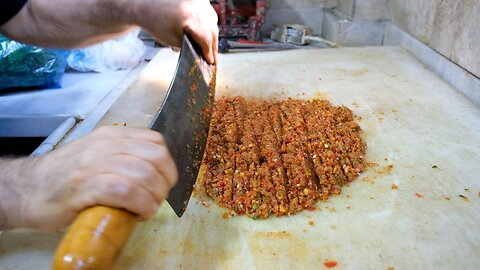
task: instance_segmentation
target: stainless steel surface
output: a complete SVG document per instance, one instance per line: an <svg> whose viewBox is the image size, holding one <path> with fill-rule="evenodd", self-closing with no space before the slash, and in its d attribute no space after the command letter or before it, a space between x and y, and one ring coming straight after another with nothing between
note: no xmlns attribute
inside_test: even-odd
<svg viewBox="0 0 480 270"><path fill-rule="evenodd" d="M4 138L23 137L47 137L30 156L37 156L51 151L76 123L76 119L71 116L56 115L44 116L17 116L0 116L0 137Z"/></svg>
<svg viewBox="0 0 480 270"><path fill-rule="evenodd" d="M68 116L60 116L0 116L0 137L46 137L50 135L60 124L68 118Z"/></svg>
<svg viewBox="0 0 480 270"><path fill-rule="evenodd" d="M77 119L75 117L69 116L71 117L68 117L54 130L50 134L40 145L30 156L37 156L42 155L49 152L53 150L66 135L75 125L77 123Z"/></svg>
<svg viewBox="0 0 480 270"><path fill-rule="evenodd" d="M25 137L48 137L35 151L32 155L43 154L52 150L58 145L67 143L89 133L113 103L127 88L145 66L147 62L142 62L132 70L123 70L98 73L88 73L66 72L62 80L62 88L6 93L0 94L0 136L15 136L19 135ZM149 52L158 52L157 48L150 48Z"/></svg>
<svg viewBox="0 0 480 270"><path fill-rule="evenodd" d="M146 61L140 63L137 67L127 72L119 71L124 77L119 79L106 96L102 98L98 105L93 108L84 118L82 117L81 121L76 124L72 130L60 143L60 145L63 145L88 134L96 127L98 123L116 100L120 96L124 93L124 92L135 79L148 63ZM147 54L156 54L159 49L157 48L149 48Z"/></svg>
<svg viewBox="0 0 480 270"><path fill-rule="evenodd" d="M174 78L161 107L152 122L150 128L163 134L167 145L176 164L179 174L179 181L170 192L167 200L177 215L181 217L185 210L192 192L198 173L207 139L214 100L214 88L210 92L211 80L215 79L214 69L206 63L196 51L189 39L185 34Z"/></svg>
<svg viewBox="0 0 480 270"><path fill-rule="evenodd" d="M101 73L81 73L73 72L65 74L61 83L63 88L53 89L47 89L6 94L0 95L0 115L69 115L84 119L94 109L101 104L107 95L117 88L119 84L132 70L122 70L120 71L112 71Z"/></svg>

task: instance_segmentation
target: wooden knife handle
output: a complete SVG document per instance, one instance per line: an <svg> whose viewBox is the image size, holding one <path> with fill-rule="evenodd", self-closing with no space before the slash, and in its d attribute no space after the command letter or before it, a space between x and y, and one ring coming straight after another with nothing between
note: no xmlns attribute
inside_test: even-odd
<svg viewBox="0 0 480 270"><path fill-rule="evenodd" d="M130 236L135 226L137 220L136 216L126 211L102 206L94 206L83 210L77 217L57 248L52 267L53 270L63 270L68 269L85 270L83 269L94 270L98 269L105 270L111 268Z"/></svg>

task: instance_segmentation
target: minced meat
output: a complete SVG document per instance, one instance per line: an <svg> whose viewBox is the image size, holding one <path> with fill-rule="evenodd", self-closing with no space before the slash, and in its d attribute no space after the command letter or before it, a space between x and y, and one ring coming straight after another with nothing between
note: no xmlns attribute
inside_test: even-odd
<svg viewBox="0 0 480 270"><path fill-rule="evenodd" d="M216 101L212 119L209 137L203 162L205 170L203 184L207 195L221 206L230 209L233 214L241 215L245 214L253 218L266 218L272 215L290 215L305 209L314 209L317 200L326 200L332 194L339 194L341 186L353 181L365 168L364 156L366 147L360 136L361 128L354 120L352 111L342 106L336 107L324 100L306 100L288 99L279 101L247 100L241 97L225 97Z"/></svg>

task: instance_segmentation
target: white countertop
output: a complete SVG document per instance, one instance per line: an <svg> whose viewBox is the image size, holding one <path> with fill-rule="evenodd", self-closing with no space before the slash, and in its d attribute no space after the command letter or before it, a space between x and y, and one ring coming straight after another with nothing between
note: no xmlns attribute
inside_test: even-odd
<svg viewBox="0 0 480 270"><path fill-rule="evenodd" d="M255 53L220 54L217 84L217 95L238 95L260 97L324 98L336 105L346 105L363 119L359 121L367 147L366 159L379 165L370 167L355 181L342 189L342 194L319 204L317 211L307 211L288 217L253 220L245 217L221 218L225 211L207 199L208 208L203 206L198 196L192 198L183 217L179 220L166 203L151 220L139 224L115 269L322 269L325 258L339 262L335 269L428 269L476 269L480 263L480 109L450 86L403 49L398 47L368 47ZM147 126L162 99L162 95L170 83L178 54L163 49L106 114L100 123L127 122L129 126ZM20 231L9 231L0 236L0 269L49 269L53 252L61 234ZM398 185L398 189L391 189L392 184ZM468 200L458 197L467 196Z"/></svg>

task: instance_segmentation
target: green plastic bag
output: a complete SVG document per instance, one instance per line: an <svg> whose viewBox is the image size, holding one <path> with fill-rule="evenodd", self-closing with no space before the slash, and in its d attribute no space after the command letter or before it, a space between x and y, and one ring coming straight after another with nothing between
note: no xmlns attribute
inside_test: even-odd
<svg viewBox="0 0 480 270"><path fill-rule="evenodd" d="M69 51L63 50L52 50L24 44L14 41L0 35L0 89L25 88L59 88L61 79L64 74L66 65L66 61Z"/></svg>

